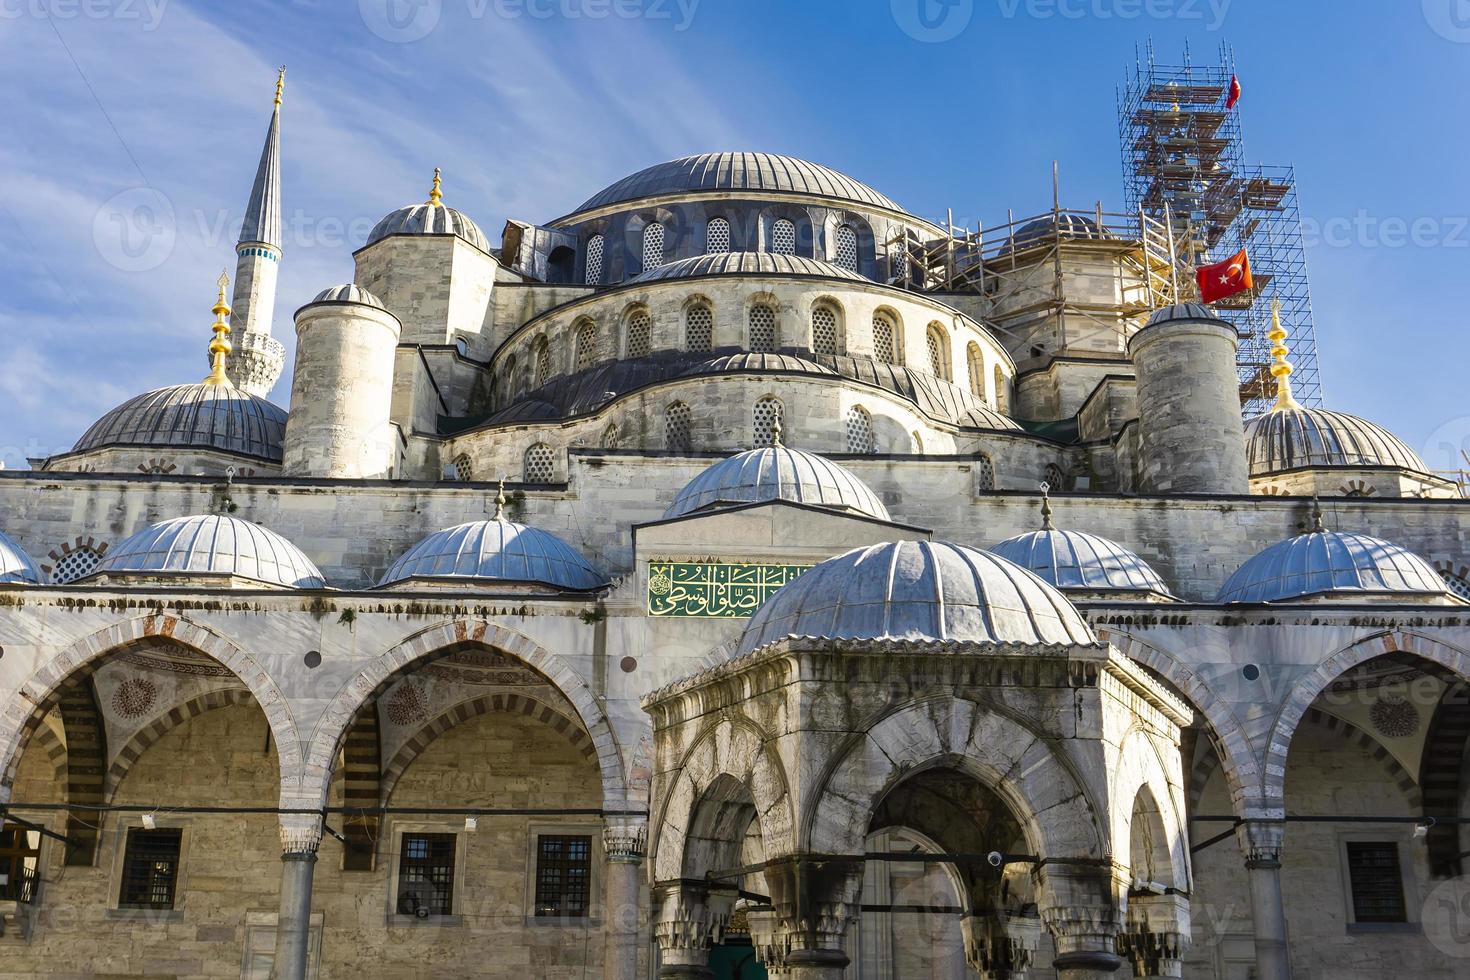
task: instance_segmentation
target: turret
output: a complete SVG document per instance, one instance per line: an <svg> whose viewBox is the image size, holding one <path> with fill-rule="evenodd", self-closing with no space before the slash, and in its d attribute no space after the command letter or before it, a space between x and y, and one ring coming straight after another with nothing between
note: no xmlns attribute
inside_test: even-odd
<svg viewBox="0 0 1470 980"><path fill-rule="evenodd" d="M1236 366L1238 335L1234 326L1218 318L1207 306L1183 303L1155 311L1145 327L1130 338L1128 348L1135 365L1139 422L1139 490L1145 493L1174 494L1246 494L1249 490L1245 439Z"/></svg>
<svg viewBox="0 0 1470 980"><path fill-rule="evenodd" d="M241 389L261 397L267 394L279 379L284 365L284 347L271 336L282 242L280 199L280 118L285 68L278 75L273 114L253 184L237 248L237 270L233 300L235 343L227 364L230 375Z"/></svg>

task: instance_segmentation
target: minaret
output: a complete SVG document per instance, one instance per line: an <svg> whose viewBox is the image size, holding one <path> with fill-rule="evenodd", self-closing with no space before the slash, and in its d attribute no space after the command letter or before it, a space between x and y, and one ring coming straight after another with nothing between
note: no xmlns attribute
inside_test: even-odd
<svg viewBox="0 0 1470 980"><path fill-rule="evenodd" d="M237 248L237 269L233 302L236 342L228 360L228 372L239 388L264 398L275 384L284 368L284 348L271 335L282 243L280 200L280 118L285 70L283 66L278 74L272 118L254 181Z"/></svg>

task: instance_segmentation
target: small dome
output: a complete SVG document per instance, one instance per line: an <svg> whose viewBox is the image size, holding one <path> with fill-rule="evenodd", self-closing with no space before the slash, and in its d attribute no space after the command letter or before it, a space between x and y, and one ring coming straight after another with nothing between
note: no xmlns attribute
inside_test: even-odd
<svg viewBox="0 0 1470 980"><path fill-rule="evenodd" d="M552 533L499 518L461 524L429 535L394 562L378 584L382 587L413 578L459 578L514 583L534 583L572 591L590 591L608 583L575 548Z"/></svg>
<svg viewBox="0 0 1470 980"><path fill-rule="evenodd" d="M1170 597L1169 589L1155 570L1136 554L1107 539L1083 532L1048 528L1005 540L989 549L995 554L1029 570L1048 583L1064 590L1150 592Z"/></svg>
<svg viewBox="0 0 1470 980"><path fill-rule="evenodd" d="M1055 239L1111 239L1115 237L1105 226L1099 226L1094 219L1067 211L1054 215L1047 215L1027 223L1015 231L1005 245L1006 250L1020 251Z"/></svg>
<svg viewBox="0 0 1470 980"><path fill-rule="evenodd" d="M906 541L861 547L815 566L775 593L758 611L745 629L738 654L750 652L787 637L920 640L984 643L1048 644L1093 644L1097 638L1073 605L1061 593L1031 573L993 554L945 542Z"/></svg>
<svg viewBox="0 0 1470 980"><path fill-rule="evenodd" d="M28 553L6 534L0 531L0 584L40 584L41 574L35 563Z"/></svg>
<svg viewBox="0 0 1470 980"><path fill-rule="evenodd" d="M441 204L420 203L401 208L389 214L379 221L369 234L365 247L393 235L424 235L453 234L489 254L490 250L486 237L474 221L460 211Z"/></svg>
<svg viewBox="0 0 1470 980"><path fill-rule="evenodd" d="M356 303L387 311L386 308L377 297L365 289L353 283L348 283L327 288L316 295L311 303Z"/></svg>
<svg viewBox="0 0 1470 980"><path fill-rule="evenodd" d="M110 549L92 574L101 575L133 572L231 575L271 585L291 588L316 589L325 588L324 578L313 562L288 540L260 525L227 516L201 515L173 519L152 525Z"/></svg>
<svg viewBox="0 0 1470 980"><path fill-rule="evenodd" d="M680 517L717 504L730 505L779 499L858 513L885 521L891 520L886 507L869 487L849 471L823 457L782 446L774 446L749 450L724 459L706 468L684 487L664 514L665 519Z"/></svg>
<svg viewBox="0 0 1470 980"><path fill-rule="evenodd" d="M1320 409L1293 408L1272 411L1247 421L1246 432L1250 476L1263 476L1306 467L1385 467L1428 472L1423 460L1402 441L1378 425L1354 416Z"/></svg>
<svg viewBox="0 0 1470 980"><path fill-rule="evenodd" d="M1145 325L1150 326L1160 323L1181 320L1202 320L1224 322L1214 309L1206 305L1194 303L1185 303L1166 306L1154 311Z"/></svg>
<svg viewBox="0 0 1470 980"><path fill-rule="evenodd" d="M1353 593L1373 595L1398 594L1425 597L1448 597L1447 584L1426 560L1395 544L1359 534L1318 530L1276 543L1245 562L1228 580L1216 600L1221 603L1258 603L1284 601L1326 594L1351 598Z"/></svg>
<svg viewBox="0 0 1470 980"><path fill-rule="evenodd" d="M693 376L722 373L753 372L763 373L792 372L830 376L837 376L836 371L795 354L787 353L734 351L734 352L702 357L681 373L686 376Z"/></svg>
<svg viewBox="0 0 1470 980"><path fill-rule="evenodd" d="M970 407L964 410L956 420L956 424L963 427L1002 431L1023 431L1021 426L1012 419L981 405Z"/></svg>
<svg viewBox="0 0 1470 980"><path fill-rule="evenodd" d="M211 450L276 462L281 460L287 412L265 399L230 385L190 384L161 388L136 396L103 416L77 442L72 452L86 452L111 447L144 446Z"/></svg>
<svg viewBox="0 0 1470 980"><path fill-rule="evenodd" d="M723 252L696 256L675 261L647 270L628 280L628 284L653 282L711 276L750 275L821 277L868 282L864 277L853 271L827 262L801 256L762 252Z"/></svg>

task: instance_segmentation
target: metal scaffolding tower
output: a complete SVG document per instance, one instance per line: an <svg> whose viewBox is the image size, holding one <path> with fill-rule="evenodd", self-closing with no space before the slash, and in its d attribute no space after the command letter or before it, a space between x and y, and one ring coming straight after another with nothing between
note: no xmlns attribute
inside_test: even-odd
<svg viewBox="0 0 1470 980"><path fill-rule="evenodd" d="M1243 249L1248 251L1256 288L1216 304L1216 308L1242 334L1238 362L1242 404L1247 416L1267 411L1274 396L1269 339L1271 299L1280 298L1294 363L1293 390L1300 403L1320 406L1321 395L1311 303L1294 171L1290 167L1246 166L1239 108L1225 108L1235 67L1233 52L1222 44L1217 64L1193 65L1187 47L1183 65L1158 64L1150 41L1145 57L1137 57L1134 71L1118 95L1119 125L1128 209L1172 222L1182 257L1192 265L1218 261Z"/></svg>

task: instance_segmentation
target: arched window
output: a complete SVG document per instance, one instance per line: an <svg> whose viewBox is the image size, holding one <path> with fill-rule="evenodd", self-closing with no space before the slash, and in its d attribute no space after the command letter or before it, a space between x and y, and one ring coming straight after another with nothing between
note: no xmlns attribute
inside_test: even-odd
<svg viewBox="0 0 1470 980"><path fill-rule="evenodd" d="M462 453L455 456L451 462L452 474L451 479L461 482L473 482L473 467L471 459L467 454Z"/></svg>
<svg viewBox="0 0 1470 980"><path fill-rule="evenodd" d="M691 412L687 404L680 402L673 402L667 406L665 413L665 439L667 449L675 451L687 451L692 448L691 435Z"/></svg>
<svg viewBox="0 0 1470 980"><path fill-rule="evenodd" d="M642 239L642 270L647 271L664 264L664 229L661 223L652 222L644 227Z"/></svg>
<svg viewBox="0 0 1470 980"><path fill-rule="evenodd" d="M771 253L790 255L795 254L796 248L796 227L793 221L782 218L773 222L770 249Z"/></svg>
<svg viewBox="0 0 1470 980"><path fill-rule="evenodd" d="M926 333L926 348L931 372L935 377L948 380L950 376L949 371L948 340L946 333L938 324L930 324Z"/></svg>
<svg viewBox="0 0 1470 980"><path fill-rule="evenodd" d="M874 452L874 437L871 417L867 411L859 406L853 406L847 411L846 422L848 452L858 454L868 454Z"/></svg>
<svg viewBox="0 0 1470 980"><path fill-rule="evenodd" d="M839 353L838 344L838 320L836 311L830 305L820 304L812 309L812 348L815 353L835 355Z"/></svg>
<svg viewBox="0 0 1470 980"><path fill-rule="evenodd" d="M994 367L994 404L997 412L1006 413L1009 407L1009 400L1005 377L999 364Z"/></svg>
<svg viewBox="0 0 1470 980"><path fill-rule="evenodd" d="M604 235L598 234L592 236L588 241L586 246L585 281L587 285L598 285L602 284L604 250Z"/></svg>
<svg viewBox="0 0 1470 980"><path fill-rule="evenodd" d="M758 447L775 445L777 432L782 428L784 421L784 409L781 402L773 396L766 396L756 402L753 413L753 442Z"/></svg>
<svg viewBox="0 0 1470 980"><path fill-rule="evenodd" d="M1440 571L1441 576L1450 591L1460 598L1470 601L1470 582L1450 571Z"/></svg>
<svg viewBox="0 0 1470 980"><path fill-rule="evenodd" d="M524 455L523 466L523 479L525 483L545 484L554 482L555 454L551 446L544 443L538 443L527 449Z"/></svg>
<svg viewBox="0 0 1470 980"><path fill-rule="evenodd" d="M50 574L52 583L59 585L68 584L91 574L102 561L102 552L88 545L77 547L64 543L58 551L62 554Z"/></svg>
<svg viewBox="0 0 1470 980"><path fill-rule="evenodd" d="M893 322L886 314L878 313L873 316L872 326L874 357L880 362L892 364L898 363L897 357L896 330Z"/></svg>
<svg viewBox="0 0 1470 980"><path fill-rule="evenodd" d="M774 308L764 303L757 303L750 308L749 317L749 349L754 352L771 352L777 348L776 313Z"/></svg>
<svg viewBox="0 0 1470 980"><path fill-rule="evenodd" d="M595 323L589 319L584 319L577 324L575 332L575 370L582 370L589 367L596 362L598 355L598 341Z"/></svg>
<svg viewBox="0 0 1470 980"><path fill-rule="evenodd" d="M977 399L985 400L986 396L983 357L978 343L970 342L967 348L967 358L970 388L972 393Z"/></svg>
<svg viewBox="0 0 1470 980"><path fill-rule="evenodd" d="M993 491L996 485L995 481L996 477L993 459L987 454L981 453L976 456L974 464L976 491L984 492Z"/></svg>
<svg viewBox="0 0 1470 980"><path fill-rule="evenodd" d="M856 272L858 268L858 243L857 234L852 226L845 224L838 227L836 233L834 255L834 262L837 266Z"/></svg>
<svg viewBox="0 0 1470 980"><path fill-rule="evenodd" d="M731 230L729 221L722 217L714 217L707 224L707 254L727 253L731 251Z"/></svg>
<svg viewBox="0 0 1470 980"><path fill-rule="evenodd" d="M710 307L703 303L695 303L686 309L686 329L685 333L686 349L691 352L700 353L709 352L712 348L713 313Z"/></svg>
<svg viewBox="0 0 1470 980"><path fill-rule="evenodd" d="M616 423L610 423L604 431L601 442L601 448L606 449L619 449L621 441L619 429Z"/></svg>
<svg viewBox="0 0 1470 980"><path fill-rule="evenodd" d="M1067 489L1065 486L1065 476L1061 468L1055 464L1049 464L1045 467L1044 478L1049 490L1059 491Z"/></svg>
<svg viewBox="0 0 1470 980"><path fill-rule="evenodd" d="M502 385L503 396L507 403L515 398L519 386L517 367L517 360L515 355L510 355L507 359L504 370Z"/></svg>
<svg viewBox="0 0 1470 980"><path fill-rule="evenodd" d="M647 310L639 308L629 317L628 324L625 357L631 358L648 356L651 352L651 341L652 319Z"/></svg>
<svg viewBox="0 0 1470 980"><path fill-rule="evenodd" d="M543 336L537 338L533 343L532 348L534 371L534 387L538 388L545 384L551 375L551 358L549 341Z"/></svg>

